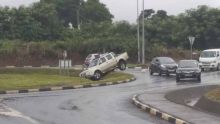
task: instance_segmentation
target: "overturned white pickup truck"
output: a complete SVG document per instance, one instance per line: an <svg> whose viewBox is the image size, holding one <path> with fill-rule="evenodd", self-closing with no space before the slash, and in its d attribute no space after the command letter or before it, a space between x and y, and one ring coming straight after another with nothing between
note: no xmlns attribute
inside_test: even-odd
<svg viewBox="0 0 220 124"><path fill-rule="evenodd" d="M125 70L126 68L126 62L129 57L128 58L127 52L121 53L123 54L116 55L115 53L111 52L110 53L106 53L101 55L100 58L96 59L93 60L90 64L87 69L80 73L80 77L83 77L88 78L94 80L99 80L102 76L104 74L115 69L115 68L119 68L121 70Z"/></svg>

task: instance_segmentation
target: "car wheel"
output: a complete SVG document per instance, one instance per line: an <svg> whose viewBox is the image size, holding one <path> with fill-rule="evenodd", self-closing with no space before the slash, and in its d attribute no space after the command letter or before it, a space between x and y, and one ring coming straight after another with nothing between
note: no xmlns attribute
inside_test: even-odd
<svg viewBox="0 0 220 124"><path fill-rule="evenodd" d="M160 77L162 75L162 71L160 69L159 74Z"/></svg>
<svg viewBox="0 0 220 124"><path fill-rule="evenodd" d="M219 71L220 69L220 64L218 64L217 67L217 71Z"/></svg>
<svg viewBox="0 0 220 124"><path fill-rule="evenodd" d="M99 71L95 71L94 76L94 80L100 80L102 76L102 73Z"/></svg>
<svg viewBox="0 0 220 124"><path fill-rule="evenodd" d="M201 71L204 72L204 68L201 68Z"/></svg>
<svg viewBox="0 0 220 124"><path fill-rule="evenodd" d="M177 74L176 78L176 82L179 82L180 80L180 78Z"/></svg>
<svg viewBox="0 0 220 124"><path fill-rule="evenodd" d="M153 73L152 69L149 68L149 71L150 75L153 75L154 71Z"/></svg>
<svg viewBox="0 0 220 124"><path fill-rule="evenodd" d="M121 71L122 69L122 71L126 69L126 63L124 61L120 61L118 66Z"/></svg>
<svg viewBox="0 0 220 124"><path fill-rule="evenodd" d="M201 76L200 74L197 78L198 81L201 82Z"/></svg>

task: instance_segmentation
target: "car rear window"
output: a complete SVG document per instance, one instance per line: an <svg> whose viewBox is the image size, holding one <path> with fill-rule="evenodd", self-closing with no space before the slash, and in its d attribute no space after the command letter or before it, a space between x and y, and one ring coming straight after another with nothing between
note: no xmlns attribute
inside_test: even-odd
<svg viewBox="0 0 220 124"><path fill-rule="evenodd" d="M180 61L179 64L180 67L183 68L194 68L198 67L198 62L194 61Z"/></svg>
<svg viewBox="0 0 220 124"><path fill-rule="evenodd" d="M162 58L159 58L160 63L164 64L168 64L175 63L175 61L173 59L166 57Z"/></svg>

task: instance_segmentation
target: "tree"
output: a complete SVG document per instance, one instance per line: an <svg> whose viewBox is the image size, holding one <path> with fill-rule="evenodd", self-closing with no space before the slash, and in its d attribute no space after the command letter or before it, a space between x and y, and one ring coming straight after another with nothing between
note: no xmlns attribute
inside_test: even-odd
<svg viewBox="0 0 220 124"><path fill-rule="evenodd" d="M184 14L179 17L179 18L184 21L182 22L184 26L183 27L183 32L182 36L184 36L186 41L186 39L189 35L196 36L196 41L194 45L197 48L204 49L209 48L213 48L220 47L219 40L220 42L220 29L219 31L220 24L218 23L220 19L219 14L220 14L220 10L215 8L211 8L207 6L200 6L196 9L193 9L187 10L185 14ZM186 43L184 45L185 47L189 46L188 42L184 42Z"/></svg>
<svg viewBox="0 0 220 124"><path fill-rule="evenodd" d="M81 14L83 8L82 7L82 6L84 2L85 1L79 0L56 0L55 4L56 6L57 13L60 20L61 21L63 21L65 26L69 26L67 25L71 22L75 28L76 26L77 28L78 22L79 24L82 17Z"/></svg>
<svg viewBox="0 0 220 124"><path fill-rule="evenodd" d="M35 3L33 6L32 11L33 15L32 15L34 19L40 23L42 29L41 34L42 41L43 40L52 40L61 39L62 35L63 26L62 22L60 22L58 18L56 9L54 4L52 3L45 3L42 1L39 3Z"/></svg>
<svg viewBox="0 0 220 124"><path fill-rule="evenodd" d="M100 3L99 0L88 0L84 3L83 8L83 23L88 23L93 22L98 23L106 21L110 21L111 23L113 16L109 11L104 4Z"/></svg>
<svg viewBox="0 0 220 124"><path fill-rule="evenodd" d="M168 16L166 11L162 10L158 10L156 14L158 17L164 18Z"/></svg>
<svg viewBox="0 0 220 124"><path fill-rule="evenodd" d="M148 18L151 17L152 14L156 12L152 9L145 9L144 12L144 18ZM143 17L143 10L139 16L139 22Z"/></svg>

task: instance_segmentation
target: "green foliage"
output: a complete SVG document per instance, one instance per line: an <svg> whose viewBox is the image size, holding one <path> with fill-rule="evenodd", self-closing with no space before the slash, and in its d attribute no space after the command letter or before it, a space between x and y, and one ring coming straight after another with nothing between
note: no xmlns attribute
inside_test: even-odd
<svg viewBox="0 0 220 124"><path fill-rule="evenodd" d="M62 51L66 50L71 53L78 53L84 57L90 53L99 53L112 51L119 53L126 51L133 60L137 61L137 25L131 24L125 21L116 22L112 22L113 15L109 11L99 0L89 0L85 1L81 0L41 0L29 7L22 6L18 8L0 7L0 53L4 55L20 55L28 57L31 56L38 56L38 58L47 57L56 57L60 58ZM211 8L207 6L200 6L197 8L188 10L184 13L175 16L167 15L167 12L163 10L156 11L152 9L144 10L145 24L145 33L146 45L147 59L151 60L151 57L162 55L169 55L169 50L174 48L181 51L180 55L184 56L184 49L189 49L189 42L187 38L190 34L191 35L196 37L194 48L201 50L201 49L214 48L220 47L220 9L216 8ZM139 17L139 22L141 25L142 12ZM73 24L73 29L69 29L69 23ZM80 29L77 28L80 24Z"/></svg>
<svg viewBox="0 0 220 124"><path fill-rule="evenodd" d="M99 23L105 21L112 21L110 20L114 17L113 16L109 11L104 4L100 3L99 0L87 0L83 6L84 10L83 8L83 22L90 23L90 22L94 22Z"/></svg>

